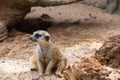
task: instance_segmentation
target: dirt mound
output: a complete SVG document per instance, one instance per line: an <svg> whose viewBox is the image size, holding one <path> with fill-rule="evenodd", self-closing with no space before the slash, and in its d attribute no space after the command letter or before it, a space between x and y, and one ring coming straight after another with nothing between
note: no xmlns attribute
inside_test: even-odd
<svg viewBox="0 0 120 80"><path fill-rule="evenodd" d="M96 60L92 58L81 58L81 62L77 62L73 64L73 65L68 67L66 70L64 75L65 79L66 80L109 80L109 78L107 78L109 74L109 71L108 71Z"/></svg>
<svg viewBox="0 0 120 80"><path fill-rule="evenodd" d="M96 52L95 56L102 64L107 65L111 65L109 66L120 68L120 59L119 61L120 57L120 35L116 35L118 36L113 36L111 37L106 41L105 42L101 48Z"/></svg>
<svg viewBox="0 0 120 80"><path fill-rule="evenodd" d="M33 49L34 43L32 43L29 39L30 35L28 34L23 33L19 32L18 32L14 30L15 31L10 32L9 34L9 38L2 42L2 44L0 44L0 57L6 57L7 55L7 57L22 58L28 58L28 56L30 56L33 52L34 54L33 50L34 52L34 47Z"/></svg>

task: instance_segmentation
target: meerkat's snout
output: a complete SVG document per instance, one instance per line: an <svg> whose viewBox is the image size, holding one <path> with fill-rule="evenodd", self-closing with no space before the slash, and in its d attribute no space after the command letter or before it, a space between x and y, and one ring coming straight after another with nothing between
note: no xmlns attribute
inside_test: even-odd
<svg viewBox="0 0 120 80"><path fill-rule="evenodd" d="M37 41L34 37L30 37L29 39L34 42L38 42Z"/></svg>

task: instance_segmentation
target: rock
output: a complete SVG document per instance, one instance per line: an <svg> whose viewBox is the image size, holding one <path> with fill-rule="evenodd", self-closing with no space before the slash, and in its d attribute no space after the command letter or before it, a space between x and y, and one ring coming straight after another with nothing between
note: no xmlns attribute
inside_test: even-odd
<svg viewBox="0 0 120 80"><path fill-rule="evenodd" d="M3 23L5 28L8 28L8 30L11 30L15 24L21 22L26 14L30 11L30 7L33 6L37 5L42 6L48 6L57 5L66 4L74 2L77 2L81 0L61 0L63 1L59 0L1 0L0 3L0 12L1 10L0 15L0 23L5 22ZM0 41L6 38L8 36L4 36L5 37L0 38L1 39ZM2 31L1 33L2 29L1 31L0 29L0 36L3 36ZM25 27L20 27L23 28Z"/></svg>
<svg viewBox="0 0 120 80"><path fill-rule="evenodd" d="M83 7L85 7L85 6L79 3L76 3L72 4L64 5L53 7L54 6L48 7L33 7L31 8L31 12L26 15L25 18L26 19L43 19L41 20L46 21L54 23L78 23L83 20L84 21L88 21L97 19L96 18L96 16L95 16L94 12L89 11L84 9ZM87 8L89 8L88 6ZM69 7L69 11L68 9ZM82 16L79 16L80 15Z"/></svg>
<svg viewBox="0 0 120 80"><path fill-rule="evenodd" d="M5 23L0 22L0 41L2 41L8 37L8 32L5 25L3 24Z"/></svg>
<svg viewBox="0 0 120 80"><path fill-rule="evenodd" d="M6 0L1 0L0 3L0 12L1 10L0 15L0 23L2 23L2 25L5 25L1 27L2 30L0 30L0 36L3 36L0 38L0 42L1 41L7 38L8 37L7 34L8 36L7 27L8 29L12 27L10 26L12 26L16 23L21 21L26 13L28 13L30 9L31 3L26 0L10 0L4 1ZM2 32L4 31L1 31L4 29L5 31L4 32L4 36Z"/></svg>
<svg viewBox="0 0 120 80"><path fill-rule="evenodd" d="M108 3L106 10L106 12L111 13L115 13L117 9L118 5L119 1L118 3L119 0L109 0Z"/></svg>
<svg viewBox="0 0 120 80"><path fill-rule="evenodd" d="M44 6L47 6L60 5L71 3L82 1L83 0L28 0L35 3L38 3L38 5L46 7Z"/></svg>
<svg viewBox="0 0 120 80"><path fill-rule="evenodd" d="M107 0L83 0L82 3L89 5L90 5L100 8L105 9L107 6Z"/></svg>

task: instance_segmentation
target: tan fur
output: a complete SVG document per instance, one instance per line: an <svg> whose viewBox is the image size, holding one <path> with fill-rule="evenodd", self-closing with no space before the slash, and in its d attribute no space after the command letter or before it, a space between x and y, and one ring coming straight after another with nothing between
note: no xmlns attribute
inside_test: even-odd
<svg viewBox="0 0 120 80"><path fill-rule="evenodd" d="M54 73L57 75L61 75L61 74L65 68L66 66L67 58L66 60L65 56L63 56L56 46L49 40L50 41L43 40L42 38L42 41L38 41L37 46L37 54L32 54L34 55L30 58L30 62L31 62L33 67L30 69L33 70L37 69L40 75L47 74L51 74L52 71L55 67L56 69ZM45 36L49 34L45 32L47 31L43 31L44 35ZM41 31L36 32L38 33Z"/></svg>

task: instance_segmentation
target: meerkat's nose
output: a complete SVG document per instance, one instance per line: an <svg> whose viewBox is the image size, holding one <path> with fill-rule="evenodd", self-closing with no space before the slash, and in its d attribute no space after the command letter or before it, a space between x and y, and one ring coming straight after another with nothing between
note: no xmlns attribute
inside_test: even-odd
<svg viewBox="0 0 120 80"><path fill-rule="evenodd" d="M38 42L37 41L35 38L31 37L29 39L34 42Z"/></svg>
<svg viewBox="0 0 120 80"><path fill-rule="evenodd" d="M32 40L32 37L28 38L31 40Z"/></svg>
<svg viewBox="0 0 120 80"><path fill-rule="evenodd" d="M29 40L33 41L35 40L31 37L30 36Z"/></svg>

